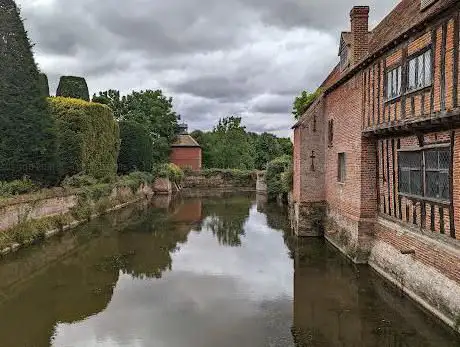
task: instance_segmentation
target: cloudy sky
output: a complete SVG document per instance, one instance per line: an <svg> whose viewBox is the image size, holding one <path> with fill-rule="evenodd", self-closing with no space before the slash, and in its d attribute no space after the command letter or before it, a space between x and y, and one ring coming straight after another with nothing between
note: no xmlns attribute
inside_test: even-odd
<svg viewBox="0 0 460 347"><path fill-rule="evenodd" d="M177 110L192 129L210 129L220 117L234 114L243 117L244 124L252 131L267 131L287 136L292 122L290 111L294 96L304 89L314 90L337 62L339 31L349 29L349 11L353 5L368 3L371 7L371 25L375 24L387 14L398 0L294 0L91 0L17 0L21 7L26 27L35 46L35 54L41 70L49 75L52 94L54 92L60 75L77 75L86 77L91 93L108 89L118 89L125 94L132 90L161 88L174 98Z"/></svg>

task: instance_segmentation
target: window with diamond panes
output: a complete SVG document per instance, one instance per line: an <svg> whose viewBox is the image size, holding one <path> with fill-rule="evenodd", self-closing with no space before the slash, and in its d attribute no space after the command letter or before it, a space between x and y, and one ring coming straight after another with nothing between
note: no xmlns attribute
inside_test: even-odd
<svg viewBox="0 0 460 347"><path fill-rule="evenodd" d="M400 193L418 196L422 195L422 179L421 152L398 152L399 174L399 191Z"/></svg>
<svg viewBox="0 0 460 347"><path fill-rule="evenodd" d="M422 54L410 60L408 64L408 91L412 91L432 85L432 72L431 49Z"/></svg>
<svg viewBox="0 0 460 347"><path fill-rule="evenodd" d="M425 168L425 197L441 200L449 200L450 196L450 180L449 176L450 160L450 149L438 149L434 150L429 150L424 152Z"/></svg>
<svg viewBox="0 0 460 347"><path fill-rule="evenodd" d="M392 99L397 97L401 95L402 70L401 66L398 67L393 69L388 72L387 73L387 99Z"/></svg>

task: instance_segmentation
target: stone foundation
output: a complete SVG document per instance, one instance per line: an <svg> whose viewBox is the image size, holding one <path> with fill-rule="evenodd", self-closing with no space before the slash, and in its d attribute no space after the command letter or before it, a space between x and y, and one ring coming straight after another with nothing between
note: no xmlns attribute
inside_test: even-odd
<svg viewBox="0 0 460 347"><path fill-rule="evenodd" d="M326 210L324 202L312 203L297 203L295 202L291 204L290 213L291 225L295 233L295 235L303 237L318 237L323 236L324 230L324 219Z"/></svg>

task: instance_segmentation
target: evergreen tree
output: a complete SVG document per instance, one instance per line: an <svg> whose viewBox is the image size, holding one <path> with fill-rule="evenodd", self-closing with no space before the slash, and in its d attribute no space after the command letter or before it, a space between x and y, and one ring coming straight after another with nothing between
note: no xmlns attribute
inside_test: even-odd
<svg viewBox="0 0 460 347"><path fill-rule="evenodd" d="M49 97L50 96L49 89L49 84L48 79L46 74L42 73L39 74L40 81L40 85L42 92L42 93L45 97Z"/></svg>
<svg viewBox="0 0 460 347"><path fill-rule="evenodd" d="M48 112L47 103L40 86L40 76L32 52L30 43L21 18L19 10L13 0L0 0L0 157L0 180L11 180L27 175L34 179L48 182L53 179L56 169L55 162L56 144L52 118Z"/></svg>
<svg viewBox="0 0 460 347"><path fill-rule="evenodd" d="M69 76L61 76L59 84L56 92L56 96L60 96L64 97L80 99L87 101L89 101L89 92L87 84L85 79L81 77Z"/></svg>

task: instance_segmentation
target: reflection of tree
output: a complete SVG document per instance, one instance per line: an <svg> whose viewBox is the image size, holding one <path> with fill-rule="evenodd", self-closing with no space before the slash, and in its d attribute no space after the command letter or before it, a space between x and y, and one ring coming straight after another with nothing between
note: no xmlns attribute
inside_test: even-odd
<svg viewBox="0 0 460 347"><path fill-rule="evenodd" d="M178 250L178 243L185 243L191 228L188 224L180 222L173 222L171 215L167 214L160 210L155 209L151 209L143 214L145 215L137 223L119 233L118 240L121 258L120 265L120 269L125 272L137 278L161 278L163 272L172 269L172 259L171 254Z"/></svg>
<svg viewBox="0 0 460 347"><path fill-rule="evenodd" d="M228 197L224 200L218 199L208 199L203 201L203 213L206 218L203 223L202 229L209 229L217 239L220 245L235 247L241 246L241 237L245 235L244 224L249 216L249 211L253 202L253 196L251 195L238 196Z"/></svg>

